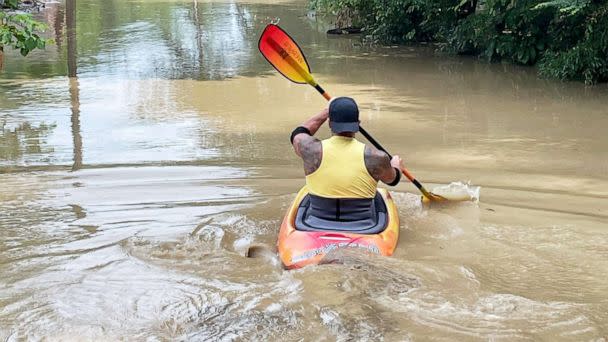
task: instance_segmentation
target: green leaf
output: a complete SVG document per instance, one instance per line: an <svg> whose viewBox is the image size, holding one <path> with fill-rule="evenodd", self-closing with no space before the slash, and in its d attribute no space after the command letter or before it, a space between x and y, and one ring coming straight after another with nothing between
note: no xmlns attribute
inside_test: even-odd
<svg viewBox="0 0 608 342"><path fill-rule="evenodd" d="M13 35L8 31L6 31L2 33L2 37L0 39L0 43L5 44L10 44L12 43L12 39Z"/></svg>
<svg viewBox="0 0 608 342"><path fill-rule="evenodd" d="M25 42L25 48L29 51L27 52L34 50L37 46L37 42L35 38L29 37Z"/></svg>
<svg viewBox="0 0 608 342"><path fill-rule="evenodd" d="M413 40L413 38L414 38L416 34L416 30L414 29L412 30L406 34L405 38L407 39L405 40Z"/></svg>

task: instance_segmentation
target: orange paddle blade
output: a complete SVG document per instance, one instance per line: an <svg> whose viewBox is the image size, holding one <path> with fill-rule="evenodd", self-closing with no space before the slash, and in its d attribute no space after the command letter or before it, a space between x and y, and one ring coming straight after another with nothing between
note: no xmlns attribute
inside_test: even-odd
<svg viewBox="0 0 608 342"><path fill-rule="evenodd" d="M309 66L304 55L299 47L291 37L277 25L269 24L263 32L260 38L258 46L261 53L273 67L291 81L302 84L307 83L312 85L316 85L312 77Z"/></svg>

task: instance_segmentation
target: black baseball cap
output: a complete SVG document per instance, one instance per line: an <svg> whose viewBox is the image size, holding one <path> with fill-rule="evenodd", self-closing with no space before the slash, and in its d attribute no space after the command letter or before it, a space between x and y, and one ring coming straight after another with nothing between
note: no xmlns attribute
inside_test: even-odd
<svg viewBox="0 0 608 342"><path fill-rule="evenodd" d="M354 132L359 132L359 111L356 103L351 97L337 97L330 102L329 109L329 117L331 130L335 133Z"/></svg>

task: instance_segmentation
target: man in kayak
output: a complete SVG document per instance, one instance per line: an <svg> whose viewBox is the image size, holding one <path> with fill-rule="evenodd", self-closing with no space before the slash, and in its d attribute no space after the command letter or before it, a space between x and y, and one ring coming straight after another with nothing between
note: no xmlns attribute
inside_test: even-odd
<svg viewBox="0 0 608 342"><path fill-rule="evenodd" d="M355 135L359 130L359 110L355 101L348 97L338 97L331 100L329 107L313 116L292 132L291 141L296 153L303 161L307 187L311 198L311 206L315 215L323 219L333 219L337 221L353 221L364 219L373 214L373 200L376 195L378 180L393 187L399 183L401 174L400 169L403 165L402 159L396 155L390 160L387 154L371 146L367 146L356 139ZM333 137L321 141L313 136L328 118Z"/></svg>

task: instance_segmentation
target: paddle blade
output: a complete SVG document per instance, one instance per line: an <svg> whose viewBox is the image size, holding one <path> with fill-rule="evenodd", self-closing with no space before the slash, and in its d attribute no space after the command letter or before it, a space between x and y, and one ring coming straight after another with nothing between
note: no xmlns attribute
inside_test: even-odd
<svg viewBox="0 0 608 342"><path fill-rule="evenodd" d="M314 81L311 74L309 66L300 48L290 36L278 26L270 23L263 32L260 38L258 46L261 53L273 67L291 81L302 84L308 83L314 86Z"/></svg>

